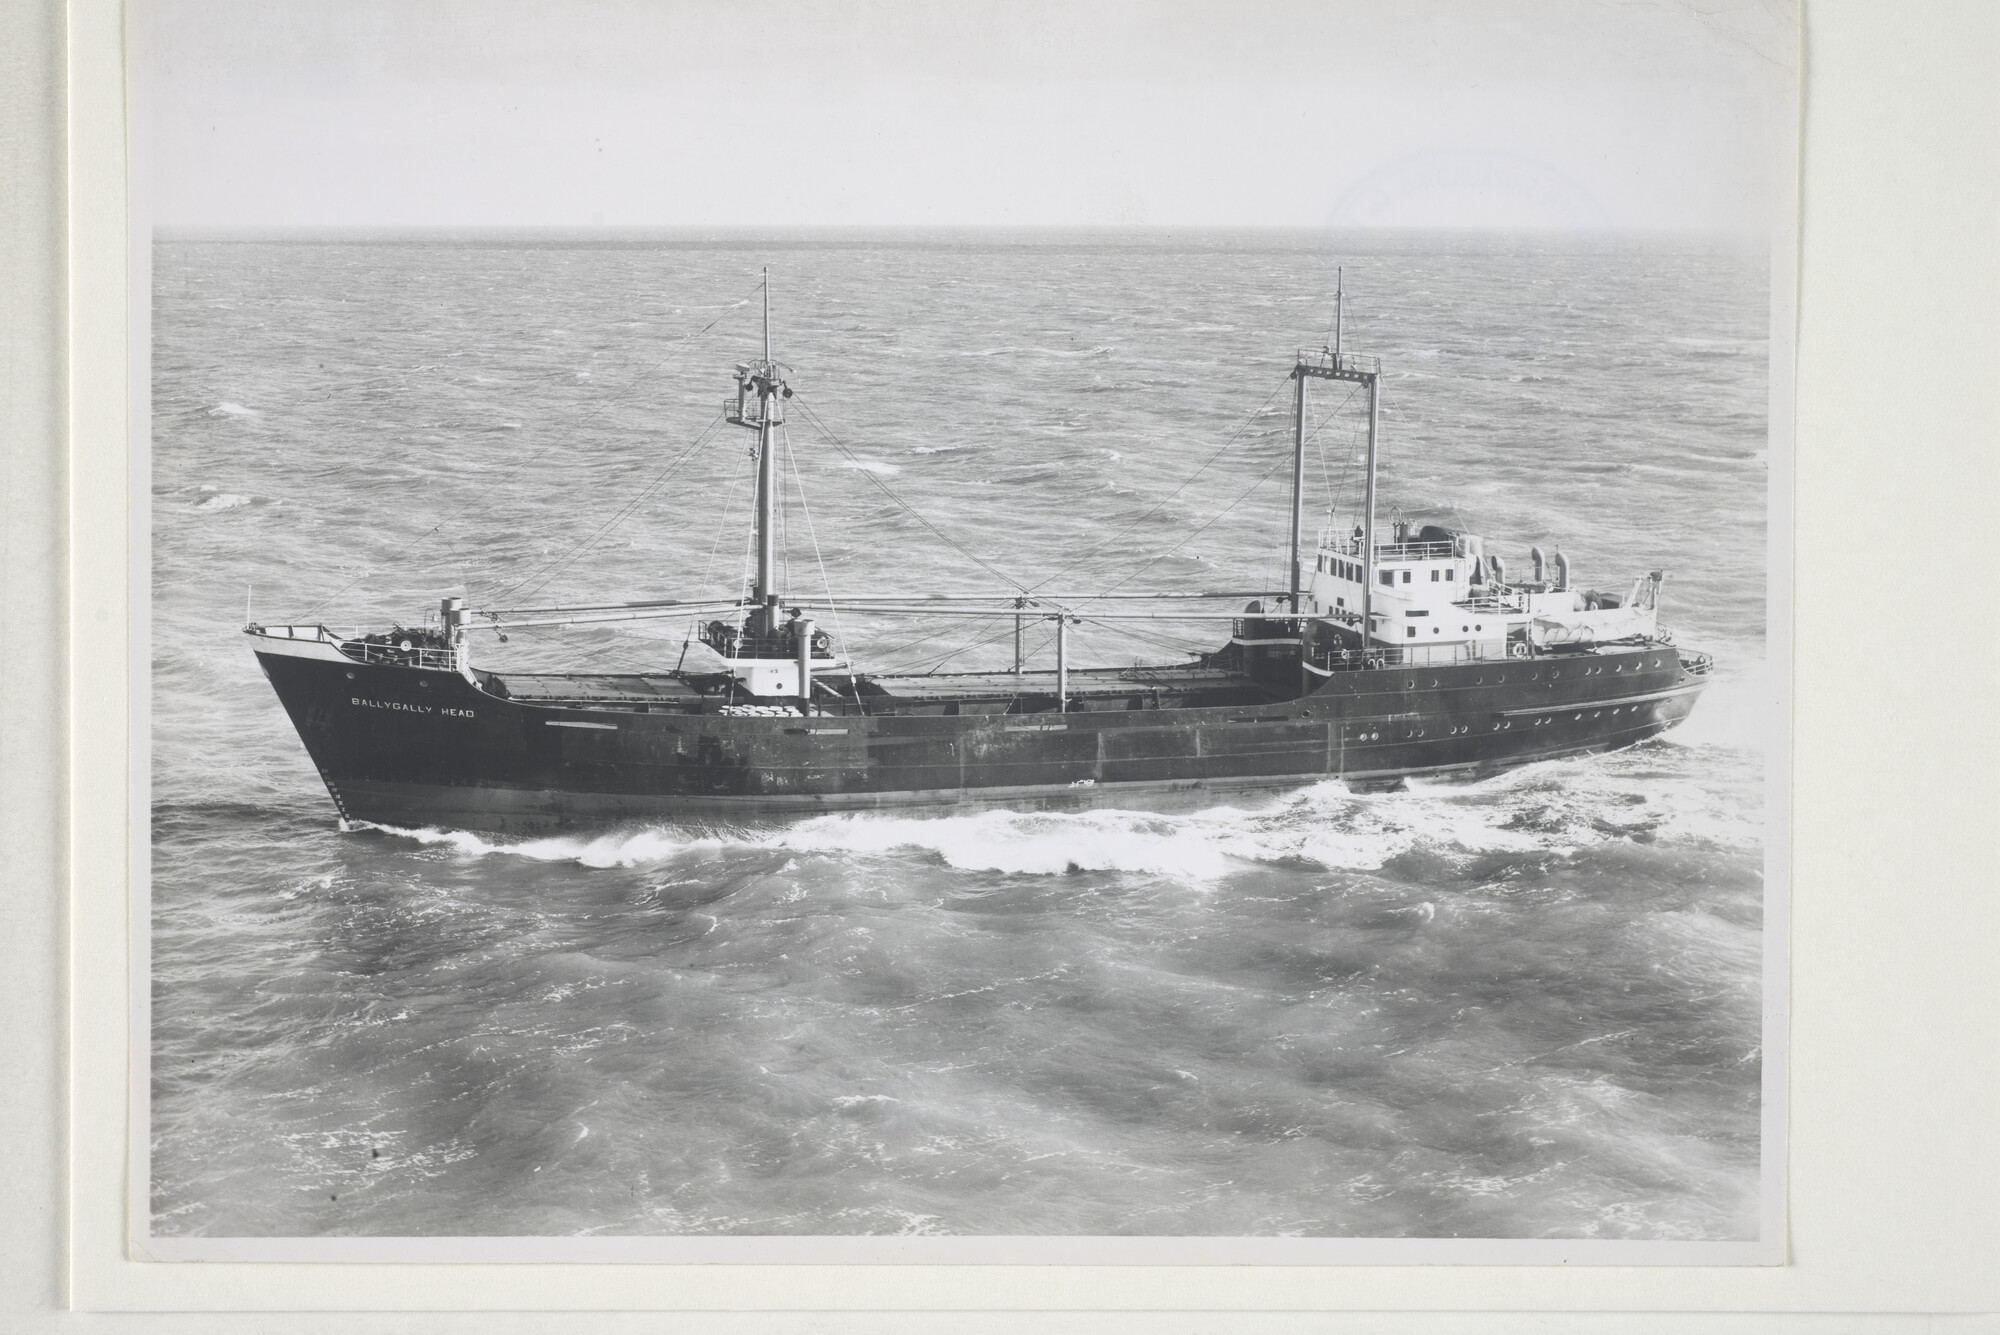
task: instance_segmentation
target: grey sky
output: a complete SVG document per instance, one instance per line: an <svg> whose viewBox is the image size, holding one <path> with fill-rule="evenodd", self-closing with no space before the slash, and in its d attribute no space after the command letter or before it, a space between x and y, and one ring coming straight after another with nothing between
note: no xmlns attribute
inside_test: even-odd
<svg viewBox="0 0 2000 1335"><path fill-rule="evenodd" d="M1789 148L1777 137L1795 90L1795 11L1789 0L1706 5L1529 0L1525 3L1110 2L913 4L456 0L155 0L150 27L154 220L163 225L1178 224L1762 228Z"/></svg>

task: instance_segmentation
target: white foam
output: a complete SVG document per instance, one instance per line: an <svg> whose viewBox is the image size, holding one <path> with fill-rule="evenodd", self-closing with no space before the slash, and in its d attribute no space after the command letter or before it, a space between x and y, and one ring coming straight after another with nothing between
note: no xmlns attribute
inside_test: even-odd
<svg viewBox="0 0 2000 1335"><path fill-rule="evenodd" d="M1752 752L1765 750L1774 737L1772 722L1783 718L1781 684L1767 663L1752 660L1725 675L1718 675L1702 694L1687 720L1662 735L1671 743L1688 746L1711 745Z"/></svg>
<svg viewBox="0 0 2000 1335"><path fill-rule="evenodd" d="M252 500L250 496L234 493L219 493L209 496L195 504L194 508L206 511L215 511L231 509L250 504Z"/></svg>
<svg viewBox="0 0 2000 1335"><path fill-rule="evenodd" d="M503 855L603 869L655 865L680 857L739 849L857 859L928 855L957 870L1036 876L1089 872L1133 873L1207 884L1255 864L1304 862L1328 868L1369 872L1418 849L1454 859L1498 853L1569 855L1578 849L1634 837L1658 843L1755 848L1764 835L1761 806L1690 776L1659 774L1660 756L1643 751L1528 766L1477 783L1412 782L1404 792L1357 795L1335 780L1319 783L1254 809L1223 807L1173 815L1108 808L1056 813L999 809L931 815L829 814L769 829L721 831L663 825L586 837L556 836L513 842L462 831L373 827L472 857Z"/></svg>
<svg viewBox="0 0 2000 1335"><path fill-rule="evenodd" d="M883 475L891 475L899 473L900 469L894 465L874 460L852 460L842 462L839 466L850 470L863 471Z"/></svg>
<svg viewBox="0 0 2000 1335"><path fill-rule="evenodd" d="M1064 874L1073 871L1110 871L1173 875L1198 880L1214 880L1229 871L1232 857L1213 837L1191 824L1142 813L1109 810L1072 813L1021 813L999 810L967 815L931 817L828 816L808 820L780 836L788 846L808 851L875 855L922 849L958 869L1033 875Z"/></svg>
<svg viewBox="0 0 2000 1335"><path fill-rule="evenodd" d="M209 416L240 417L248 417L262 415L256 411L234 402L224 401L217 404L209 410Z"/></svg>

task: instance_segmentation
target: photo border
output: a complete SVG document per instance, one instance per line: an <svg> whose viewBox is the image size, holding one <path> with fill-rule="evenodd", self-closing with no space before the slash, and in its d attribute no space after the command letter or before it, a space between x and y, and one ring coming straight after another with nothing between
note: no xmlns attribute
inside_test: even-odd
<svg viewBox="0 0 2000 1335"><path fill-rule="evenodd" d="M102 781L114 773L131 778L123 731L139 711L143 685L107 647L106 613L142 602L148 572L128 564L143 544L106 541L104 535L125 532L126 441L127 403L143 404L145 370L126 359L125 337L141 285L128 285L123 169L125 145L118 117L125 91L115 58L120 46L115 3L78 1L71 9L70 86L72 492L72 700L94 704L71 712L74 813L70 863L77 892L71 921L72 1033L72 1230L73 1296L100 1310L154 1306L213 1311L216 1306L262 1308L278 1295L283 1307L352 1305L352 1293L365 1286L377 1299L368 1306L497 1308L569 1306L561 1298L594 1292L590 1308L671 1306L728 1307L775 1290L797 1292L792 1281L813 1283L814 1306L1010 1306L966 1301L996 1293L978 1271L955 1266L922 1268L923 1283L906 1284L911 1268L855 1267L830 1276L825 1268L687 1267L651 1284L630 1271L607 1299L605 1267L564 1267L561 1283L544 1267L510 1268L504 1276L489 1267L469 1267L431 1276L423 1266L369 1268L217 1265L194 1267L145 1266L105 1252L123 1230L103 1226L122 1215L124 1156L82 1153L88 1145L143 1145L144 1132L124 1120L127 1069L107 1055L107 1035L118 1034L129 1048L122 953L99 947L99 941L122 941L135 950L121 904L122 884L115 863L145 856L128 829L108 837L97 804L79 799L116 790ZM1033 1287L1036 1308L1071 1306L1290 1308L1325 1306L1524 1307L1553 1296L1558 1307L1634 1311L1650 1297L1686 1298L1687 1279L1655 1272L1454 1270L1445 1275L1405 1270L1385 1275L1364 1270L1317 1274L1255 1270L1229 1276L1204 1267L1188 1272L1141 1266L1091 1278L1097 1267L1064 1267L1025 1286L1016 1273L1008 1288ZM1979 1253L1963 1244L1992 1238L1992 1221L1983 1236L1967 1221L1958 1245L1944 1247L1915 1273L1960 1310L1974 1310L1993 1288L1965 1282ZM1723 1307L1770 1309L1791 1294L1793 1283L1755 1286L1754 1278L1786 1273L1751 1270L1713 1276ZM1889 1283L1879 1264L1897 1251L1886 1247L1876 1266L1855 1267L1864 1278L1834 1288L1893 1306L1909 1282ZM1802 471L1799 491L1823 502L1826 477L1814 477L1810 491ZM1824 531L1801 536L1831 552L1839 549ZM238 1290L220 1305L195 1300L224 1288ZM1965 921L1978 923L1977 908L1963 891L1953 904L1970 910ZM122 1123L133 1139L103 1135L108 1123ZM129 645L145 646L140 622L131 622ZM129 712L103 707L122 695ZM192 1272L202 1277L194 1290L180 1281ZM725 1277L719 1284L690 1281L695 1276ZM1970 18L1975 5L1965 3L1957 14ZM440 1284L453 1293L419 1293ZM480 1300L445 1304L439 1296ZM1787 267L1773 270L1774 291ZM889 1287L903 1291L886 1305ZM1985 1092L1991 1105L1991 1066ZM1799 733L1800 750L1812 734ZM1937 1283L1955 1273L1957 1283Z"/></svg>

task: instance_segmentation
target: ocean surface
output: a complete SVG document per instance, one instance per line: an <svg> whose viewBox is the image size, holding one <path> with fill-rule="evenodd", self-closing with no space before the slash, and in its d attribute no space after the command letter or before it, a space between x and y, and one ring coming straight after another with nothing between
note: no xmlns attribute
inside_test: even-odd
<svg viewBox="0 0 2000 1335"><path fill-rule="evenodd" d="M152 1217L158 1235L984 1234L1725 1239L1757 1233L1765 758L1776 672L1766 661L1768 279L1763 254L1696 239L1443 234L786 234L163 237L154 246L152 474ZM1531 543L1568 552L1580 582L1614 588L1664 568L1663 618L1719 675L1687 726L1631 751L1367 796L1328 782L1278 797L1180 813L845 815L733 828L665 825L543 840L341 826L239 631L245 617L384 629L464 593L476 606L730 594L745 574L750 435L714 425L736 363L758 355L757 289L769 265L776 354L793 368L786 572L801 591L988 590L1004 574L1075 592L1274 587L1284 567L1293 352L1326 340L1337 266L1345 266L1344 346L1385 358L1380 509L1478 531L1519 570ZM483 666L633 668L703 661L680 623L478 638ZM847 620L837 629L864 665L964 669L1011 663L1011 626ZM1363 419L1342 393L1314 389L1307 504L1352 522ZM1089 663L1168 659L1218 634L1195 624L1129 635L1084 625L1073 652Z"/></svg>

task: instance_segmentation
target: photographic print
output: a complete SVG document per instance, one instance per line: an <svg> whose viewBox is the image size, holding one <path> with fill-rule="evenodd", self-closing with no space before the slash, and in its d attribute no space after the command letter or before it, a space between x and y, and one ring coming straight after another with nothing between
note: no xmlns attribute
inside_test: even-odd
<svg viewBox="0 0 2000 1335"><path fill-rule="evenodd" d="M1796 12L1575 5L310 5L173 0L150 10L150 932L137 1235L155 1257L229 1259L240 1244L397 1239L469 1260L482 1240L654 1240L650 1258L756 1259L770 1239L899 1247L785 1255L924 1260L927 1243L1076 1240L1065 1260L1110 1240L1237 1240L1230 1257L1341 1260L1343 1243L1397 1241L1405 1260L1492 1260L1483 1243L1618 1244L1595 1260L1777 1259L1785 731L1784 579Z"/></svg>

